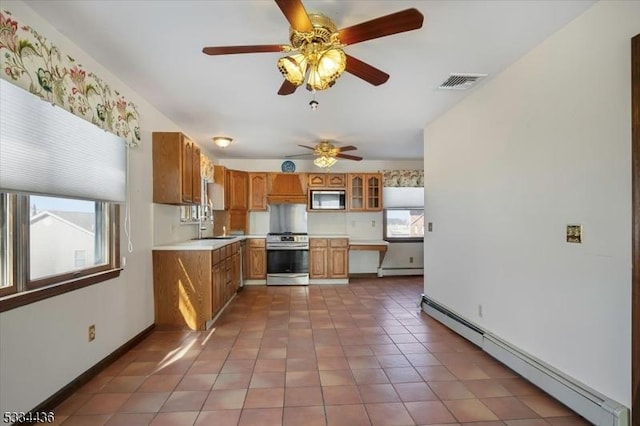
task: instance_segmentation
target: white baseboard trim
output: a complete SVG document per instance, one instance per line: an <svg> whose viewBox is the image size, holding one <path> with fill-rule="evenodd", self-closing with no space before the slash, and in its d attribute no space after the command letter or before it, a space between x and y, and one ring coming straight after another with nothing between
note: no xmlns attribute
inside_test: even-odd
<svg viewBox="0 0 640 426"><path fill-rule="evenodd" d="M630 421L629 409L623 405L605 396L529 354L501 339L435 301L422 294L420 305L423 311L481 348L490 355L504 364L538 387L564 404L583 417L596 425L607 426L628 426Z"/></svg>

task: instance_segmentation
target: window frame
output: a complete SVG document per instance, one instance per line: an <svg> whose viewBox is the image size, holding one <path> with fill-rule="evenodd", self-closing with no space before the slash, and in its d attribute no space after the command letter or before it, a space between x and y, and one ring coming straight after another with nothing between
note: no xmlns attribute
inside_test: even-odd
<svg viewBox="0 0 640 426"><path fill-rule="evenodd" d="M417 237L413 236L409 237L387 237L387 211L410 210L422 210L424 215L424 207L391 207L389 208L383 208L383 240L384 240L390 243L411 242L424 242L424 231L422 237Z"/></svg>
<svg viewBox="0 0 640 426"><path fill-rule="evenodd" d="M14 237L7 244L11 245L12 254L9 262L12 285L0 288L0 312L2 312L62 294L71 291L118 277L122 269L120 265L120 206L115 203L102 203L103 208L97 208L96 214L101 210L108 209L108 214L104 233L108 236L108 242L105 253L106 263L92 267L47 277L31 280L29 276L29 194L1 193L0 208L5 209L11 213L7 215L7 220L12 222L7 224L7 232L12 232ZM9 198L13 198L14 202L5 203ZM92 200L97 203L102 202Z"/></svg>

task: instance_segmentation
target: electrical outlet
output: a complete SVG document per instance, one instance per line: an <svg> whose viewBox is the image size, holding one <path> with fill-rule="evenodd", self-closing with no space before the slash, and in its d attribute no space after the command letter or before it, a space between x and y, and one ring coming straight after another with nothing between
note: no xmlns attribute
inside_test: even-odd
<svg viewBox="0 0 640 426"><path fill-rule="evenodd" d="M126 256L122 256L121 261L121 265L120 265L123 269L126 265Z"/></svg>
<svg viewBox="0 0 640 426"><path fill-rule="evenodd" d="M414 258L413 257L409 257L409 263L413 263L414 262Z"/></svg>
<svg viewBox="0 0 640 426"><path fill-rule="evenodd" d="M96 336L95 325L90 325L88 329L88 341L90 342L94 341Z"/></svg>
<svg viewBox="0 0 640 426"><path fill-rule="evenodd" d="M478 315L481 319L483 316L483 308L481 304L479 304L478 307Z"/></svg>
<svg viewBox="0 0 640 426"><path fill-rule="evenodd" d="M375 227L375 222L376 224L375 220L372 220L371 225L373 227Z"/></svg>
<svg viewBox="0 0 640 426"><path fill-rule="evenodd" d="M428 232L432 232L433 230L433 224L432 222L428 222Z"/></svg>

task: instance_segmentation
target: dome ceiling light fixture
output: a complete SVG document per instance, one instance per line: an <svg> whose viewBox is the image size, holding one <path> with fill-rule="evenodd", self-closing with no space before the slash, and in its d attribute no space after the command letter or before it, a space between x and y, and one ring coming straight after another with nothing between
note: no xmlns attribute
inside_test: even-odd
<svg viewBox="0 0 640 426"><path fill-rule="evenodd" d="M225 136L217 136L212 138L215 145L221 148L225 148L229 146L233 140L232 138Z"/></svg>
<svg viewBox="0 0 640 426"><path fill-rule="evenodd" d="M388 74L368 64L345 53L344 48L349 45L421 28L425 18L417 9L412 8L380 17L339 30L331 19L320 13L308 14L300 0L274 0L290 24L289 39L290 44L226 46L203 47L203 53L210 55L283 52L288 54L278 60L277 66L285 79L278 92L279 95L291 95L301 84L311 91L326 90L334 85L336 81L345 71L375 86L385 83L390 78Z"/></svg>

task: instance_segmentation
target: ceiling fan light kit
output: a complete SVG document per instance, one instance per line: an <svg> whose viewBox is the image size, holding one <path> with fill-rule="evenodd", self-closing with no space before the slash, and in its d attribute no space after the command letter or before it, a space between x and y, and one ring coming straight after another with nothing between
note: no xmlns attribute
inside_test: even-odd
<svg viewBox="0 0 640 426"><path fill-rule="evenodd" d="M233 139L229 137L223 136L217 136L212 138L215 145L221 148L225 148L229 146L231 143Z"/></svg>
<svg viewBox="0 0 640 426"><path fill-rule="evenodd" d="M314 165L320 168L328 168L332 166L337 163L337 159L335 157L325 156L318 156L314 161Z"/></svg>
<svg viewBox="0 0 640 426"><path fill-rule="evenodd" d="M313 151L312 153L304 154L300 154L287 156L287 158L307 156L312 155L318 157L314 159L314 165L321 168L328 168L336 164L338 158L342 158L357 161L362 160L362 157L344 154L343 151L352 151L358 149L353 145L337 147L327 140L322 140L315 147L304 145L299 145L299 146Z"/></svg>

